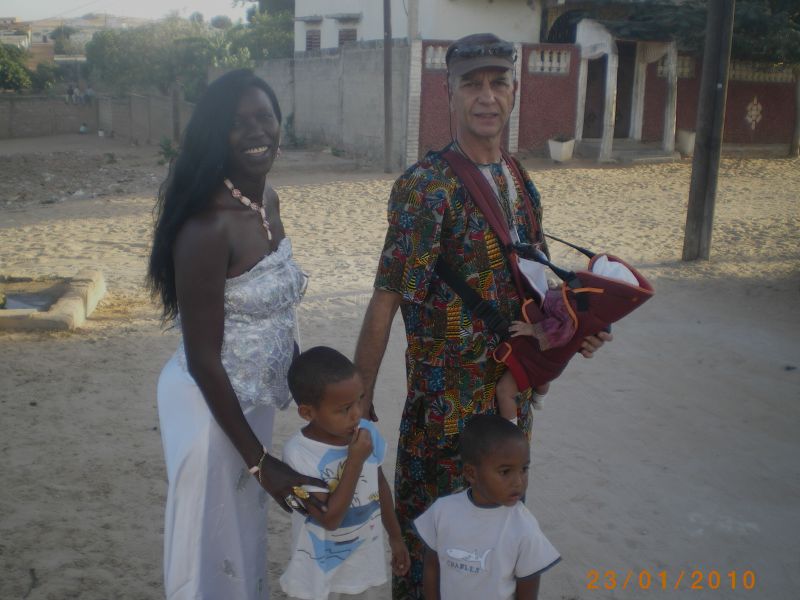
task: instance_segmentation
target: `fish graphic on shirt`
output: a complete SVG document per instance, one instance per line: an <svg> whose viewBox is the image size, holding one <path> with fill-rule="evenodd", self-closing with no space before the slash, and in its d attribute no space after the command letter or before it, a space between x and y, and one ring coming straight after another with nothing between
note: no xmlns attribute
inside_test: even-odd
<svg viewBox="0 0 800 600"><path fill-rule="evenodd" d="M371 537L370 531L374 530L373 523L380 518L379 502L371 502L359 507L349 507L333 539L327 537L323 534L320 538L311 528L307 531L313 550L313 554L309 554L310 558L315 561L322 571L327 572L337 567L343 562L365 541ZM314 522L310 516L306 520Z"/></svg>
<svg viewBox="0 0 800 600"><path fill-rule="evenodd" d="M477 551L471 552L456 548L446 549L446 553L451 559L469 563L480 563L480 568L485 570L485 561L492 549L488 549L478 558Z"/></svg>
<svg viewBox="0 0 800 600"><path fill-rule="evenodd" d="M341 542L337 542L317 537L313 532L309 531L308 534L312 542L315 555L312 557L323 572L327 572L337 567L343 562L363 543L364 539L357 537Z"/></svg>

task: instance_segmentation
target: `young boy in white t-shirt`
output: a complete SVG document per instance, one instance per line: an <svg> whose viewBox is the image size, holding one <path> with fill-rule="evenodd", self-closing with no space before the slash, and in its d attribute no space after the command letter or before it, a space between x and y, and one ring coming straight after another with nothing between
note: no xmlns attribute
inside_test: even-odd
<svg viewBox="0 0 800 600"><path fill-rule="evenodd" d="M529 462L529 445L524 434L516 425L497 415L477 415L468 421L461 435L461 454L465 477L471 486L464 491L437 499L432 506L414 521L415 529L427 546L424 562L423 587L426 600L537 600L541 574L560 560L559 554L539 528L538 522L521 501L527 489Z"/></svg>
<svg viewBox="0 0 800 600"><path fill-rule="evenodd" d="M328 483L328 489L306 487L326 508L325 513L310 503L304 503L308 516L296 511L292 515L292 548L290 562L280 581L283 591L291 597L306 600L324 600L343 596L350 600L375 597L376 588L387 581L383 536L383 528L387 531L392 556L391 561L393 573L404 574L411 564L394 509L391 491L381 469L386 447L385 441L371 421L361 419L364 388L352 362L336 350L320 346L305 351L294 359L288 373L288 383L301 417L309 423L290 438L283 447L283 460L298 472L320 478Z"/></svg>

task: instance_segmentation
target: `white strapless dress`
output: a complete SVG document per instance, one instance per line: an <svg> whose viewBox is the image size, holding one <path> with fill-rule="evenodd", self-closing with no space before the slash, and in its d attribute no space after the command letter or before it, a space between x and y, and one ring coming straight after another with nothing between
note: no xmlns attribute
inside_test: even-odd
<svg viewBox="0 0 800 600"><path fill-rule="evenodd" d="M247 469L240 456L214 419L197 385L187 371L183 343L164 367L158 382L158 409L169 484L164 533L164 577L166 597L171 600L267 599L269 594L266 576L267 558L267 494ZM290 401L286 376L292 358L296 331L295 309L305 289L306 277L293 260L290 240L284 238L276 251L266 256L249 271L226 282L224 337L221 358L248 422L265 447L270 449L275 408L284 408Z"/></svg>

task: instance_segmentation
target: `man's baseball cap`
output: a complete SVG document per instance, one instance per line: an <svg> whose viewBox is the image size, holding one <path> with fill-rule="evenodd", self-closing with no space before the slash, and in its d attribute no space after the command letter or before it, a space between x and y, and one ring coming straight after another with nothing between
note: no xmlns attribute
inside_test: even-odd
<svg viewBox="0 0 800 600"><path fill-rule="evenodd" d="M474 70L484 68L492 68L513 69L516 58L516 52L513 44L505 41L490 33L481 33L465 36L455 41L448 47L445 58L448 73L456 78Z"/></svg>

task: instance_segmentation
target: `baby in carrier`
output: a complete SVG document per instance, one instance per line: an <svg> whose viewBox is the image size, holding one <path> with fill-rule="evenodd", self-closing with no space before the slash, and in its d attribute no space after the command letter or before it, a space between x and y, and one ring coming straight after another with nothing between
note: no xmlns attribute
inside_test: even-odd
<svg viewBox="0 0 800 600"><path fill-rule="evenodd" d="M653 290L645 278L620 259L606 254L596 254L552 236L547 236L581 251L591 259L587 271L567 272L553 265L543 253L533 247L517 246L518 255L550 267L564 282L561 286L545 290L540 282L528 281L535 291L533 299L525 300L522 309L523 321L513 321L508 328L509 338L495 349L494 358L509 367L496 384L496 396L498 411L501 416L514 422L517 418L516 398L520 391L533 388L533 408L542 409L542 398L548 391L550 381L558 377L574 354L579 351L583 338L609 328L610 324L622 318L652 296Z"/></svg>
<svg viewBox="0 0 800 600"><path fill-rule="evenodd" d="M544 241L532 211L532 203L524 202L533 231L529 232L528 239L538 240L537 245L519 243L519 236L512 237L497 191L477 166L455 150L449 148L442 156L458 176L501 244L508 251L509 266L518 291L523 298L532 294L535 298L526 300L522 307L523 320L510 323L470 286L459 273L442 260L436 260L435 271L459 296L475 317L482 319L490 330L499 336L501 341L493 352L494 359L507 365L508 369L498 381L495 391L499 414L511 420L517 419L516 397L521 390L534 389L534 408L541 408L541 396L547 391L550 381L558 377L587 337L608 329L611 324L628 314L653 295L653 288L636 270L614 256L594 253L551 235L543 235L578 250L590 258L588 269L575 272L567 272L553 265L539 247ZM547 266L565 282L558 289L549 289L543 266ZM515 181L522 182L523 178L515 161L503 152L504 163ZM521 183L508 188L524 189ZM526 291L523 279L529 284Z"/></svg>

